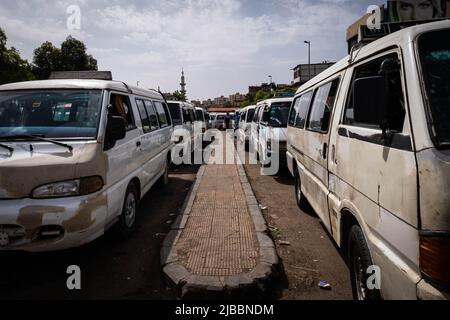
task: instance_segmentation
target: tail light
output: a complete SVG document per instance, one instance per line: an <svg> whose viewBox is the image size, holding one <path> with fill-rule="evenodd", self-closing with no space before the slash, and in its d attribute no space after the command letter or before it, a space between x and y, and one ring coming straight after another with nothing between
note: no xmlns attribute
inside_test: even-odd
<svg viewBox="0 0 450 320"><path fill-rule="evenodd" d="M420 268L423 273L439 284L446 286L450 286L450 236L430 235L421 235L420 240Z"/></svg>

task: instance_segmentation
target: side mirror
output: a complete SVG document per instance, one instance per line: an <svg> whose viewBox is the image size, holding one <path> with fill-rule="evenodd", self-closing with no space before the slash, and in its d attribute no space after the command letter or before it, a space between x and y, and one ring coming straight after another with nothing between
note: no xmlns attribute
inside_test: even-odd
<svg viewBox="0 0 450 320"><path fill-rule="evenodd" d="M113 143L119 140L121 140L125 138L126 134L126 125L125 121L122 117L118 116L109 116L107 125L106 130L106 139L109 143Z"/></svg>

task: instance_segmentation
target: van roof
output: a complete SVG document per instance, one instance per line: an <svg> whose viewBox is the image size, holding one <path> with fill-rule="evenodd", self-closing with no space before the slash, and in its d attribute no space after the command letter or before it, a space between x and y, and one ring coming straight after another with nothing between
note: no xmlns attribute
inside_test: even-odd
<svg viewBox="0 0 450 320"><path fill-rule="evenodd" d="M450 28L450 20L444 20L442 21L427 23L409 27L393 33L370 43L354 51L353 56L354 61L350 62L349 63L350 55L348 55L344 58L329 68L327 69L311 80L303 85L297 90L296 95L309 89L318 83L323 81L353 64L377 52L381 49L391 47L391 46L406 45L414 41L417 36L421 33L434 30Z"/></svg>
<svg viewBox="0 0 450 320"><path fill-rule="evenodd" d="M187 102L180 101L174 100L168 100L167 103L176 104L189 106L193 107L193 105L191 103Z"/></svg>
<svg viewBox="0 0 450 320"><path fill-rule="evenodd" d="M55 89L73 89L96 90L112 90L139 95L148 96L158 99L162 99L164 97L155 90L150 90L128 85L123 82L117 81L96 80L88 79L86 80L76 79L70 80L50 80L30 81L6 84L0 86L0 91L30 90Z"/></svg>
<svg viewBox="0 0 450 320"><path fill-rule="evenodd" d="M293 102L291 101L295 98L293 97L289 97L285 98L271 98L258 102L257 105L258 106L265 104L270 104L278 102Z"/></svg>
<svg viewBox="0 0 450 320"><path fill-rule="evenodd" d="M241 111L246 111L247 110L254 109L258 106L254 105L249 105L251 106L248 106L242 109Z"/></svg>

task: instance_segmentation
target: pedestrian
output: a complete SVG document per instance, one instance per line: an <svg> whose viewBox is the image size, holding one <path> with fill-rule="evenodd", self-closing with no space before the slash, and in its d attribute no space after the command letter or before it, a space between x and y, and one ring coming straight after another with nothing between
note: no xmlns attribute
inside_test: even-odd
<svg viewBox="0 0 450 320"><path fill-rule="evenodd" d="M225 119L225 125L227 131L230 127L231 118L229 113L227 113Z"/></svg>

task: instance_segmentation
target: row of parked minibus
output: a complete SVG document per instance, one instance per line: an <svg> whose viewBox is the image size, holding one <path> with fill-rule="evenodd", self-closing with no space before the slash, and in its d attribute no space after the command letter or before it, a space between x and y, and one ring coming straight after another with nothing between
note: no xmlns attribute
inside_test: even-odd
<svg viewBox="0 0 450 320"><path fill-rule="evenodd" d="M248 141L262 161L270 155L274 137L279 139L279 151L295 181L295 198L300 208L311 206L348 260L354 294L356 299L448 299L450 295L450 204L448 196L450 186L450 41L450 20L411 26L355 50L347 57L299 88L290 106L288 100L267 100L242 110L238 136L241 141Z"/></svg>
<svg viewBox="0 0 450 320"><path fill-rule="evenodd" d="M301 87L293 98L270 99L242 110L237 134L241 142L249 141L264 166L275 157L283 158L295 180L295 197L299 207L311 206L348 260L355 299L448 299L450 284L450 202L447 197L450 186L450 45L450 21L440 21L407 28L352 51L350 55ZM201 135L208 127L208 115L188 103L165 100L161 93L107 80L72 80L27 81L0 86L0 250L48 251L78 246L91 241L112 227L120 237L127 237L134 227L138 202L155 183L167 184L172 150L181 140L172 140L174 128L187 132L187 140L196 139L195 123L202 123Z"/></svg>
<svg viewBox="0 0 450 320"><path fill-rule="evenodd" d="M195 135L204 133L208 122L207 113L186 102L168 101L158 92L130 86L118 81L102 80L58 79L60 80L33 81L0 86L0 250L49 251L79 246L100 236L108 229L114 230L119 237L127 237L135 227L136 212L139 201L155 183L167 184L172 151L175 145L182 142L193 147ZM173 138L175 130L181 130L180 141ZM197 134L194 129L196 125L203 129Z"/></svg>

